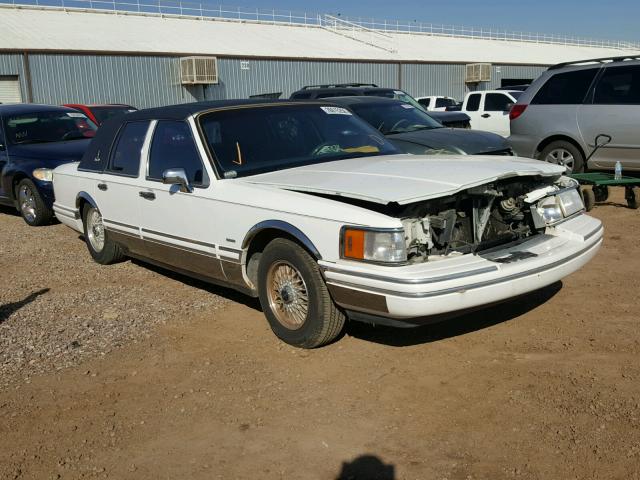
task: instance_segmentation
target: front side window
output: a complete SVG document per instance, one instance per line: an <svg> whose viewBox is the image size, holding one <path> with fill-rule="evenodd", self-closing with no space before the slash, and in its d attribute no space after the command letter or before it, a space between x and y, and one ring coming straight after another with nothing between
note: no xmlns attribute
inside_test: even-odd
<svg viewBox="0 0 640 480"><path fill-rule="evenodd" d="M305 165L358 157L399 153L383 136L345 108L332 105L318 105L300 104L231 109L203 114L199 119L201 130L220 171L231 176L244 176L273 171Z"/></svg>
<svg viewBox="0 0 640 480"><path fill-rule="evenodd" d="M107 170L112 173L129 176L138 176L140 162L141 152L149 125L149 121L143 121L139 122L131 122L124 125L121 129L119 133L117 142L111 154L109 164Z"/></svg>
<svg viewBox="0 0 640 480"><path fill-rule="evenodd" d="M606 68L595 89L594 104L620 105L635 105L640 104L640 65L630 65L632 66L610 67Z"/></svg>
<svg viewBox="0 0 640 480"><path fill-rule="evenodd" d="M479 111L480 106L481 94L471 94L468 99L467 102L466 110L469 111Z"/></svg>
<svg viewBox="0 0 640 480"><path fill-rule="evenodd" d="M150 150L147 178L151 180L162 181L164 170L175 168L183 168L190 183L196 186L201 186L207 183L207 177L188 123L181 121L159 120L155 128Z"/></svg>
<svg viewBox="0 0 640 480"><path fill-rule="evenodd" d="M363 104L356 104L350 106L361 118L385 135L389 134L401 133L427 129L442 128L442 125L427 114L424 111L406 103L392 102L385 102L385 104L375 104L371 105Z"/></svg>
<svg viewBox="0 0 640 480"><path fill-rule="evenodd" d="M485 111L498 111L503 112L507 110L507 106L513 102L510 98L503 94L491 93L487 93L485 99Z"/></svg>
<svg viewBox="0 0 640 480"><path fill-rule="evenodd" d="M599 68L586 69L563 73L559 73L551 76L534 97L530 104L562 104L566 105L573 104L582 104L587 94L589 88Z"/></svg>
<svg viewBox="0 0 640 480"><path fill-rule="evenodd" d="M97 126L83 113L72 111L46 111L44 112L35 112L5 117L4 125L7 140L9 144L13 145L57 142L91 138L96 134Z"/></svg>

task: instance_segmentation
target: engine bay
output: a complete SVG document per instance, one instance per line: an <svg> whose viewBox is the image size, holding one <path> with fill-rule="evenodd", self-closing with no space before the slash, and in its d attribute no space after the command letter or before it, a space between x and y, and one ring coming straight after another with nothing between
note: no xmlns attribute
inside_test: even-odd
<svg viewBox="0 0 640 480"><path fill-rule="evenodd" d="M496 182L472 188L447 197L425 201L401 207L391 215L401 220L404 227L408 260L411 263L423 262L434 256L444 256L454 253L464 254L480 252L501 245L527 238L544 231L545 225L539 221L539 216L535 210L536 201L555 192L575 186L570 178L562 177L554 182L549 180L515 178Z"/></svg>

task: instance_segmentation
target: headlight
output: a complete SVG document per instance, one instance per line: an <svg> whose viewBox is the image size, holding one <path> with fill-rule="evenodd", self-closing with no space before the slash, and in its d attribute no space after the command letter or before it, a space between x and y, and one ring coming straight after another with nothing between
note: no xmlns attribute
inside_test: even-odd
<svg viewBox="0 0 640 480"><path fill-rule="evenodd" d="M577 189L572 189L563 192L557 195L558 202L564 216L564 217L568 217L585 209L583 200L581 195Z"/></svg>
<svg viewBox="0 0 640 480"><path fill-rule="evenodd" d="M53 171L52 169L44 168L40 168L33 170L32 175L37 179L42 181L51 182L53 179Z"/></svg>
<svg viewBox="0 0 640 480"><path fill-rule="evenodd" d="M584 205L581 195L577 189L571 189L560 192L562 193L541 199L537 204L535 211L543 222L536 222L536 226L540 227L552 225L581 211L584 210ZM534 214L534 221L536 220Z"/></svg>
<svg viewBox="0 0 640 480"><path fill-rule="evenodd" d="M342 234L341 256L346 259L374 262L387 263L399 263L407 261L407 255L404 234L404 230L385 230L367 229L351 227L344 227Z"/></svg>

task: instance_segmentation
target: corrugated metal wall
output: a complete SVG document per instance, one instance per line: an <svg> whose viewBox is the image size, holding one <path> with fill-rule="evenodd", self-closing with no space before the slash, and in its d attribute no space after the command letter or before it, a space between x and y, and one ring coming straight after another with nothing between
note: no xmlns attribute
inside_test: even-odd
<svg viewBox="0 0 640 480"><path fill-rule="evenodd" d="M370 83L397 88L398 78L398 66L393 64L368 63L326 62L275 60L261 60L219 59L218 64L220 81L220 85L213 85L205 88L206 99L245 98L255 94L282 92L282 98L287 98L292 93L305 85L314 84L351 82Z"/></svg>
<svg viewBox="0 0 640 480"><path fill-rule="evenodd" d="M34 54L29 56L31 72L34 102L55 104L68 103L91 103L114 102L131 104L140 108L187 102L195 100L190 90L183 88L179 80L179 64L177 58L115 55L110 56L98 55L68 55Z"/></svg>
<svg viewBox="0 0 640 480"><path fill-rule="evenodd" d="M23 58L21 54L0 54L0 76L18 76L20 81L21 90L21 94L23 101L27 101L27 93L26 76L24 73Z"/></svg>
<svg viewBox="0 0 640 480"><path fill-rule="evenodd" d="M414 97L418 97L432 95L441 95L450 96L460 100L463 98L466 91L464 82L465 70L465 66L453 64L449 65L441 64L406 64L402 66L402 89Z"/></svg>
<svg viewBox="0 0 640 480"><path fill-rule="evenodd" d="M57 104L76 103L123 102L142 108L209 99L244 98L257 94L281 92L284 99L301 86L311 84L350 82L374 83L381 86L403 89L414 96L436 94L452 96L461 100L468 89L464 82L465 66L458 64L411 64L308 61L304 60L268 60L218 59L219 85L181 86L179 79L179 59L175 57L114 55L29 54L34 102ZM480 89L497 88L503 78L522 79L534 79L546 69L542 67L494 65L491 82L479 85ZM23 99L26 99L27 87L21 54L0 54L0 75L20 75Z"/></svg>

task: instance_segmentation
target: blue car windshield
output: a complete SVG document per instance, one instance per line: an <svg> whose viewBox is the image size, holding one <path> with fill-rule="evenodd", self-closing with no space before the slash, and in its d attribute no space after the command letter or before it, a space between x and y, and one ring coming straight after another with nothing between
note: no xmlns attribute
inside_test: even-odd
<svg viewBox="0 0 640 480"><path fill-rule="evenodd" d="M5 117L4 122L4 127L8 143L13 145L56 142L92 138L95 134L97 127L90 119L80 112L66 111L55 111L33 112Z"/></svg>
<svg viewBox="0 0 640 480"><path fill-rule="evenodd" d="M251 175L306 165L356 157L394 154L399 153L383 136L345 108L336 106L315 104L297 104L293 105L268 105L251 108L235 108L203 114L199 119L201 129L219 170L228 178Z"/></svg>
<svg viewBox="0 0 640 480"><path fill-rule="evenodd" d="M354 104L350 106L358 115L382 133L386 135L390 134L410 132L420 130L442 128L442 124L435 120L421 109L416 108L412 105L408 103L394 102L384 102L386 103L362 104Z"/></svg>

